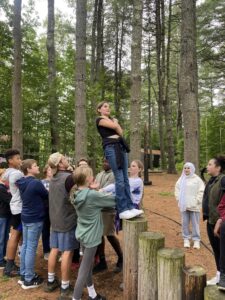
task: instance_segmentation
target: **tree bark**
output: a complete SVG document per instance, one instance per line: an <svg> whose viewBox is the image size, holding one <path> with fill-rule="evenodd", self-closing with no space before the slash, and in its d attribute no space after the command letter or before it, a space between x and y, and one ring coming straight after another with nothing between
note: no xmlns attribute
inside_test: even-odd
<svg viewBox="0 0 225 300"><path fill-rule="evenodd" d="M197 64L196 41L196 0L181 0L181 45L180 66L179 83L181 102L182 100L182 109L184 128L184 161L188 161L192 162L195 166L198 173L199 167L199 117L198 94L198 77Z"/></svg>
<svg viewBox="0 0 225 300"><path fill-rule="evenodd" d="M23 105L21 95L21 75L22 77L21 64L22 61L21 52L21 0L14 0L14 6L13 29L14 53L14 62L12 84L12 147L18 149L23 157Z"/></svg>
<svg viewBox="0 0 225 300"><path fill-rule="evenodd" d="M175 159L174 138L173 134L172 113L171 103L170 96L170 60L171 28L172 4L172 0L170 0L169 3L169 8L168 29L168 33L167 52L166 73L166 82L165 103L165 119L167 134L167 143L168 163L168 169L167 169L169 174L176 174Z"/></svg>
<svg viewBox="0 0 225 300"><path fill-rule="evenodd" d="M55 54L54 31L55 27L54 8L54 0L48 0L48 20L47 39L46 43L48 55L48 94L50 114L50 124L51 140L51 144L52 152L54 152L58 151L59 145L59 139L58 116L58 103L56 95L56 75L55 58Z"/></svg>
<svg viewBox="0 0 225 300"><path fill-rule="evenodd" d="M139 242L138 265L138 300L158 300L158 294L157 273L157 251L164 247L165 240L165 236L163 234L155 232L144 232L139 235Z"/></svg>
<svg viewBox="0 0 225 300"><path fill-rule="evenodd" d="M158 258L158 300L182 300L182 271L184 264L184 259L185 259L183 250L177 249L173 249L165 248L158 251L157 260Z"/></svg>
<svg viewBox="0 0 225 300"><path fill-rule="evenodd" d="M185 267L183 270L183 295L182 299L185 300L204 300L204 289L206 285L206 271L200 266L195 266L193 267Z"/></svg>
<svg viewBox="0 0 225 300"><path fill-rule="evenodd" d="M76 66L75 71L75 158L77 162L81 157L87 157L87 131L86 108L86 29L87 7L87 0L77 0L76 5L76 49L75 62Z"/></svg>
<svg viewBox="0 0 225 300"><path fill-rule="evenodd" d="M147 221L143 218L137 218L132 220L124 220L123 223L124 255L123 266L123 281L124 285L123 300L137 300L138 288L138 244L139 234L142 232L147 231Z"/></svg>
<svg viewBox="0 0 225 300"><path fill-rule="evenodd" d="M132 37L131 54L131 95L130 118L131 121L130 126L130 149L131 147L130 159L131 161L135 159L140 159L141 141L141 121L140 123L141 117L141 63L142 41L142 11L143 9L141 0L134 0L133 3Z"/></svg>

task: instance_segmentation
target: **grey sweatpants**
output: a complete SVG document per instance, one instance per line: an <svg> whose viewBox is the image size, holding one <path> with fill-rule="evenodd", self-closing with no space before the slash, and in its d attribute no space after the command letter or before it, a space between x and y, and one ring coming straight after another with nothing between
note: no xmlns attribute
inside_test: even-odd
<svg viewBox="0 0 225 300"><path fill-rule="evenodd" d="M92 271L95 254L96 254L97 246L96 247L90 248L86 248L84 249L84 253L81 264L79 270L77 279L75 284L73 298L76 299L81 299L83 291L83 289L85 285L89 287L92 286Z"/></svg>
<svg viewBox="0 0 225 300"><path fill-rule="evenodd" d="M188 239L188 240L192 238L193 241L200 241L200 230L199 226L200 218L200 212L188 211L184 211L182 214L182 231L183 239ZM192 226L192 235L191 235L189 227L191 222Z"/></svg>

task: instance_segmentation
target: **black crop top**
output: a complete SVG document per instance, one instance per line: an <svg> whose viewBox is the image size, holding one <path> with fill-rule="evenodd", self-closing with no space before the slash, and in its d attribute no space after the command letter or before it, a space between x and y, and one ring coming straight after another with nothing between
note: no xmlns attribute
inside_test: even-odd
<svg viewBox="0 0 225 300"><path fill-rule="evenodd" d="M102 118L100 117L99 116L96 120L97 129L99 133L103 140L111 136L116 134L117 136L118 134L114 129L105 127L100 125L99 124L99 123Z"/></svg>

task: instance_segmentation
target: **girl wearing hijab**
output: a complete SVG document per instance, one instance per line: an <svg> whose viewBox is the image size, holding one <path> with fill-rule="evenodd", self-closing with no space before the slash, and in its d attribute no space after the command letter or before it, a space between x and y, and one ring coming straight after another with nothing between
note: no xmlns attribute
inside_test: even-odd
<svg viewBox="0 0 225 300"><path fill-rule="evenodd" d="M190 248L190 242L191 236L194 243L193 249L200 249L200 231L199 226L200 216L200 212L204 190L205 187L203 182L200 177L195 174L195 166L190 162L186 162L184 165L182 174L176 183L175 188L175 195L181 213L182 219L182 233L184 241L184 248ZM189 227L191 221L192 227L192 235L190 232Z"/></svg>

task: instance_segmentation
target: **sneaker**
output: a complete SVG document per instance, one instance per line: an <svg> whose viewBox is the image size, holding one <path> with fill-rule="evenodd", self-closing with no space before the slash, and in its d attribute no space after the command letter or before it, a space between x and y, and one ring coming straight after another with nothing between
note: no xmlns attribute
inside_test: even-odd
<svg viewBox="0 0 225 300"><path fill-rule="evenodd" d="M130 219L135 217L137 215L131 210L127 210L119 214L119 218L122 219Z"/></svg>
<svg viewBox="0 0 225 300"><path fill-rule="evenodd" d="M21 275L19 281L18 279L18 284L21 285L23 285L25 280L25 276L23 275Z"/></svg>
<svg viewBox="0 0 225 300"><path fill-rule="evenodd" d="M119 285L119 288L122 292L124 289L124 283L122 283Z"/></svg>
<svg viewBox="0 0 225 300"><path fill-rule="evenodd" d="M53 282L50 282L48 280L44 287L44 291L48 293L50 293L54 291L55 290L60 287L60 283L57 277L56 276Z"/></svg>
<svg viewBox="0 0 225 300"><path fill-rule="evenodd" d="M220 279L218 285L218 289L224 291L225 291L225 273L221 273L220 275Z"/></svg>
<svg viewBox="0 0 225 300"><path fill-rule="evenodd" d="M135 217L139 216L145 212L142 210L133 208L133 209L130 210L134 213Z"/></svg>
<svg viewBox="0 0 225 300"><path fill-rule="evenodd" d="M190 248L190 241L188 239L184 239L184 248Z"/></svg>
<svg viewBox="0 0 225 300"><path fill-rule="evenodd" d="M44 260L48 261L48 260L50 253L48 252L49 253L45 253L44 256Z"/></svg>
<svg viewBox="0 0 225 300"><path fill-rule="evenodd" d="M104 271L108 269L108 267L106 261L100 261L99 263L94 266L93 270L93 274L99 273Z"/></svg>
<svg viewBox="0 0 225 300"><path fill-rule="evenodd" d="M219 283L220 279L220 273L221 272L217 271L216 276L207 281L207 285L217 285Z"/></svg>
<svg viewBox="0 0 225 300"><path fill-rule="evenodd" d="M12 267L10 268L12 269L7 269L6 267L4 268L3 275L9 277L13 277L20 276L20 268L14 263Z"/></svg>
<svg viewBox="0 0 225 300"><path fill-rule="evenodd" d="M30 282L24 281L23 285L22 283L22 288L25 289L37 288L38 287L41 285L42 285L43 281L44 281L42 277L38 276L35 276Z"/></svg>
<svg viewBox="0 0 225 300"><path fill-rule="evenodd" d="M4 269L6 265L6 260L4 258L2 262L0 262L0 269Z"/></svg>
<svg viewBox="0 0 225 300"><path fill-rule="evenodd" d="M88 299L89 300L106 300L106 297L100 295L100 294L96 294L98 295L94 298L93 298L89 296Z"/></svg>
<svg viewBox="0 0 225 300"><path fill-rule="evenodd" d="M115 268L114 268L113 272L116 273L120 273L122 271L123 267L123 261L119 260L118 261Z"/></svg>
<svg viewBox="0 0 225 300"><path fill-rule="evenodd" d="M73 298L74 286L73 288L70 284L68 287L64 289L61 286L60 296L56 299L59 300L71 300Z"/></svg>
<svg viewBox="0 0 225 300"><path fill-rule="evenodd" d="M193 248L196 249L200 249L200 241L194 241L194 243Z"/></svg>

